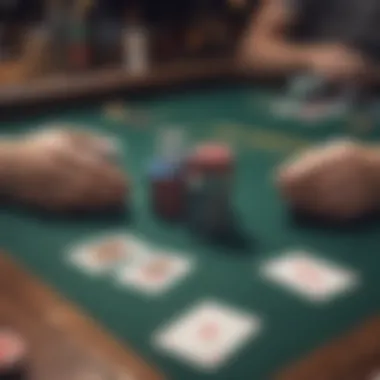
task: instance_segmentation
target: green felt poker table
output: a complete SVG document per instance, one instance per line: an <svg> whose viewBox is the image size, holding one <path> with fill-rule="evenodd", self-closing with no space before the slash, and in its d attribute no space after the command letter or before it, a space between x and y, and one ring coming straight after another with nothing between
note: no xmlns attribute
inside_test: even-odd
<svg viewBox="0 0 380 380"><path fill-rule="evenodd" d="M150 368L149 374L135 370L136 362L128 362L132 379L218 380L245 379L265 380L274 378L303 379L329 379L365 379L363 372L355 378L351 367L349 376L333 372L334 363L320 375L324 359L307 372L287 370L317 353L367 320L375 317L380 305L379 247L380 237L380 222L339 228L297 222L279 195L273 180L274 170L283 160L298 151L331 138L350 135L363 140L372 140L380 137L374 126L352 126L347 115L316 122L306 122L278 115L272 107L280 89L266 86L221 85L213 87L122 98L126 115L124 120L108 117L101 102L29 115L2 123L1 130L4 135L20 134L42 126L63 125L88 128L115 137L121 149L119 160L132 180L133 188L129 204L120 215L93 215L84 217L45 215L11 206L3 206L0 215L1 245L5 252L0 266L3 277L9 276L9 289L22 281L10 268L22 267L24 271L79 310L135 357ZM221 141L230 143L236 156L233 191L233 203L244 244L222 245L207 242L189 232L186 223L167 223L156 217L151 210L149 199L150 185L146 170L156 148L157 137L162 129L178 126L186 130L188 146L206 141ZM66 261L68 248L85 240L116 231L136 234L153 247L162 247L191 256L196 264L188 276L166 292L157 296L148 295L115 283L113 275L90 276ZM261 328L257 335L237 350L216 370L204 371L157 348L153 343L153 336L161 327L203 300L214 300L256 316L261 320ZM354 270L358 277L358 286L328 302L314 302L268 280L261 275L260 268L268 260L294 249L306 250L339 266ZM343 353L339 365L349 367L355 360L345 361ZM375 321L373 335L380 334ZM380 363L378 354L376 365Z"/></svg>

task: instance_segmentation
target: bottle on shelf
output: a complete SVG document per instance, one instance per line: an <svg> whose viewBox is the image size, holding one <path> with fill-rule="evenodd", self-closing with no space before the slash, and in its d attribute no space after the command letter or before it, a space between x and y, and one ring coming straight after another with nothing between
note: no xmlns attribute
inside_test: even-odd
<svg viewBox="0 0 380 380"><path fill-rule="evenodd" d="M20 60L22 64L25 77L28 78L35 78L49 73L52 69L52 64L53 60L52 55L52 34L49 25L41 23L30 28L23 45L22 55Z"/></svg>
<svg viewBox="0 0 380 380"><path fill-rule="evenodd" d="M82 70L88 68L90 59L90 54L88 40L88 26L87 19L88 13L92 5L92 2L88 0L83 0L75 2L70 19L68 38L69 38L68 45L68 49L69 65L71 69L78 70Z"/></svg>
<svg viewBox="0 0 380 380"><path fill-rule="evenodd" d="M144 75L149 71L150 67L149 44L149 35L148 30L142 21L137 12L129 11L127 16L122 38L122 46L123 66L128 73L132 75Z"/></svg>

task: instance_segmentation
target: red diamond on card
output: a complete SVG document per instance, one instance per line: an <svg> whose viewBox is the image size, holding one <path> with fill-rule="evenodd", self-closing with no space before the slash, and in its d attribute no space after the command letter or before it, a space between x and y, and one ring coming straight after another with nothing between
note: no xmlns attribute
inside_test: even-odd
<svg viewBox="0 0 380 380"><path fill-rule="evenodd" d="M198 333L199 337L203 340L208 341L213 341L219 336L220 328L219 330L219 325L215 322L209 322L204 324L199 328Z"/></svg>
<svg viewBox="0 0 380 380"><path fill-rule="evenodd" d="M318 286L321 282L323 278L323 277L317 268L316 268L311 264L305 261L300 261L295 265L294 269L294 273L297 277L300 280L312 286Z"/></svg>
<svg viewBox="0 0 380 380"><path fill-rule="evenodd" d="M171 263L168 260L164 259L156 259L144 267L142 275L147 279L151 281L158 282L163 280L169 271L171 267Z"/></svg>

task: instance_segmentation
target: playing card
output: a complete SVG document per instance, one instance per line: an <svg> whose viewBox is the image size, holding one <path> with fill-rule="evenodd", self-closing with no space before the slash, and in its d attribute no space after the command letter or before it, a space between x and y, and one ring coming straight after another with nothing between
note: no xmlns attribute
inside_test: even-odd
<svg viewBox="0 0 380 380"><path fill-rule="evenodd" d="M182 279L189 273L193 266L193 261L186 257L166 252L158 251L147 257L136 265L123 267L117 274L117 279L119 283L132 287L142 292L149 294L158 294L166 291L181 279Z"/></svg>
<svg viewBox="0 0 380 380"><path fill-rule="evenodd" d="M272 107L273 113L278 116L284 118L293 117L297 114L299 107L299 102L293 99L283 98L278 98L273 102Z"/></svg>
<svg viewBox="0 0 380 380"><path fill-rule="evenodd" d="M328 301L341 294L350 290L358 284L358 276L353 272L321 260L302 250L289 252L280 257L269 262L264 265L261 270L262 275L267 278L291 289L313 301Z"/></svg>
<svg viewBox="0 0 380 380"><path fill-rule="evenodd" d="M335 146L339 145L344 147L345 146L349 147L351 145L355 143L355 139L351 136L347 135L336 135L328 138L326 141L322 142L320 146L322 147Z"/></svg>
<svg viewBox="0 0 380 380"><path fill-rule="evenodd" d="M88 243L81 244L69 250L69 254L68 257L70 262L87 272L93 274L100 274L115 268L123 263L124 264L128 264L135 263L142 259L149 254L149 247L143 243L144 242L131 234L115 234L104 237Z"/></svg>
<svg viewBox="0 0 380 380"><path fill-rule="evenodd" d="M337 117L341 115L347 110L347 106L342 99L338 98L336 99L332 99L313 101L304 102L299 109L298 118L304 121L315 122L319 122L325 119Z"/></svg>
<svg viewBox="0 0 380 380"><path fill-rule="evenodd" d="M155 334L153 338L153 344L158 348L203 370L209 371L216 370L229 359L245 344L259 332L261 324L259 318L249 313L239 311L235 309L212 300L207 300L198 304L184 315Z"/></svg>

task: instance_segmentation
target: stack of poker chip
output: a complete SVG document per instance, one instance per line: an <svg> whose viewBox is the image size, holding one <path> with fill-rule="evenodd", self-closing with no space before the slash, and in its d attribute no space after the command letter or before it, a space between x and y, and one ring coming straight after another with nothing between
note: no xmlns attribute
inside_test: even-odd
<svg viewBox="0 0 380 380"><path fill-rule="evenodd" d="M160 139L158 143L159 151L152 163L149 172L152 208L157 216L169 220L184 221L195 234L211 238L217 238L228 235L233 228L232 223L231 190L232 178L234 167L234 157L228 145L217 143L210 143L197 145L188 153L183 145L184 135L180 129L167 129L160 134Z"/></svg>
<svg viewBox="0 0 380 380"><path fill-rule="evenodd" d="M155 214L160 217L167 220L179 220L183 215L185 203L185 188L180 164L172 161L168 161L164 159L157 159L151 164L149 176L151 184L151 197L152 207Z"/></svg>
<svg viewBox="0 0 380 380"><path fill-rule="evenodd" d="M197 146L189 156L187 160L185 172L186 176L187 200L187 218L190 228L199 235L212 238L219 238L225 236L230 231L232 222L231 193L232 176L234 167L234 157L228 145L211 143Z"/></svg>
<svg viewBox="0 0 380 380"><path fill-rule="evenodd" d="M183 217L186 201L185 194L186 196L183 171L184 141L185 137L182 128L166 128L159 133L157 144L157 153L150 166L149 174L151 193L151 201L153 209L156 215L164 219L171 220L179 220Z"/></svg>
<svg viewBox="0 0 380 380"><path fill-rule="evenodd" d="M0 379L5 380L20 380L27 379L28 374L27 359L27 350L25 342L17 333L9 329L0 329Z"/></svg>

